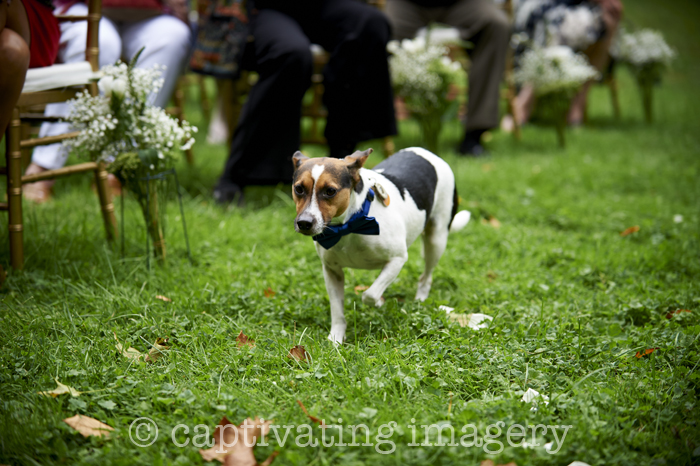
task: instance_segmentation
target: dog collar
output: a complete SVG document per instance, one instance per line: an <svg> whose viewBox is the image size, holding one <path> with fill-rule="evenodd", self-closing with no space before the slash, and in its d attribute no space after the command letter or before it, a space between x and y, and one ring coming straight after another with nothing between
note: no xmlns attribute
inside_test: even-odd
<svg viewBox="0 0 700 466"><path fill-rule="evenodd" d="M370 188L360 211L356 212L347 222L336 226L327 226L321 234L313 236L313 240L317 242L326 249L329 249L339 242L342 237L353 233L365 235L379 235L380 231L379 225L375 218L368 216L371 203L375 197L374 191Z"/></svg>

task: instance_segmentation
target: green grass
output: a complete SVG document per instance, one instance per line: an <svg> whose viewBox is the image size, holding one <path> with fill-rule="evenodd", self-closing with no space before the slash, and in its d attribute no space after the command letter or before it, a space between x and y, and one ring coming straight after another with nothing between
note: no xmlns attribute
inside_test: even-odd
<svg viewBox="0 0 700 466"><path fill-rule="evenodd" d="M55 202L38 207L25 204L27 264L24 273L11 273L0 291L0 464L203 464L194 442L196 424L208 425L211 433L223 414L236 423L255 415L294 427L309 422L295 400L301 400L311 414L336 424L341 417L347 444L351 425L368 424L374 443L380 426L394 420L395 453L382 456L369 446L303 448L294 444L295 430L285 444L256 447L259 462L278 449L276 464L404 464L475 465L486 458L523 465L566 465L577 459L593 465L675 465L700 463L699 355L700 307L699 169L700 37L695 24L700 7L692 2L640 0L626 4L628 17L638 25L661 28L680 55L656 93L656 124L645 126L635 84L626 70L619 70L623 120L614 121L606 89L596 86L590 98L590 125L568 131L568 148L557 149L554 130L532 125L524 128L522 142L494 132L490 160L466 160L455 155L461 129L455 122L444 129L441 154L454 168L463 205L474 213L474 221L452 238L436 272L430 299L422 305L412 301L422 262L417 244L381 309L365 307L353 287L371 284L377 272L347 271L346 283L347 344L336 350L326 339L330 323L328 300L312 241L293 232L294 210L286 187L251 189L247 208L223 210L212 204L210 192L226 156L226 148L197 142L195 167L179 166L194 264L188 262L176 202L168 208L168 260L166 266L146 270L145 234L133 200L126 203L125 256L105 243L97 202L84 176L58 182ZM492 456L479 446L409 446L415 424L418 444L424 442L422 425L448 422L455 427L458 442L462 425L475 424L481 438L489 425L501 422L503 451ZM543 447L510 447L504 433L512 424L571 426L558 453L548 454ZM157 337L170 336L171 352L154 364L133 363L116 352L113 334L145 353ZM111 439L84 439L61 421L78 413L99 419L117 429ZM494 316L492 327L477 331L451 324L438 305ZM161 432L153 445L139 449L129 439L129 424L141 415L155 420ZM45 398L36 392L55 388L54 378L86 393L77 398ZM396 147L420 145L420 134L411 122L402 123ZM549 395L551 402L535 411L519 399L528 387ZM314 358L310 364L296 363L285 355L300 341ZM240 330L256 339L256 348L237 349L236 337ZM170 433L177 424L189 425L189 436L179 429L176 440L190 439L190 446L174 446ZM0 263L8 264L7 232L2 232ZM204 127L192 94L188 117ZM492 215L503 224L499 230L479 222ZM555 439L550 431L536 434L540 445ZM639 224L640 232L621 238L620 231ZM645 358L635 358L636 351L660 348ZM690 309L667 320L667 311ZM323 155L322 148L308 147L310 154ZM268 287L277 293L265 298Z"/></svg>

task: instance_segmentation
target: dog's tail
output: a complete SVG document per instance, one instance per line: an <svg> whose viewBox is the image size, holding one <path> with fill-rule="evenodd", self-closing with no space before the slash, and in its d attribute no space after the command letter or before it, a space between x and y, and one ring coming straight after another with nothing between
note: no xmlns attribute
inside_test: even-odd
<svg viewBox="0 0 700 466"><path fill-rule="evenodd" d="M465 210L457 212L459 204L459 197L455 186L453 201L452 218L449 229L450 233L459 231L465 227L469 223L471 215L469 211Z"/></svg>

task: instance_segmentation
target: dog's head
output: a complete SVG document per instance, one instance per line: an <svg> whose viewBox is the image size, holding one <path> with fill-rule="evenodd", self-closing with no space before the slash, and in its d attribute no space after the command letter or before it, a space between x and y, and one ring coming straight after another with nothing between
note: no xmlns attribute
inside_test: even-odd
<svg viewBox="0 0 700 466"><path fill-rule="evenodd" d="M327 158L319 158L311 159L297 151L293 157L293 163L295 168L292 188L297 214L295 221L295 230L305 235L313 236L321 233L326 226L330 224L332 219L341 215L348 209L353 191L360 192L362 188L360 170L371 153L372 148L362 152L357 151L343 159Z"/></svg>

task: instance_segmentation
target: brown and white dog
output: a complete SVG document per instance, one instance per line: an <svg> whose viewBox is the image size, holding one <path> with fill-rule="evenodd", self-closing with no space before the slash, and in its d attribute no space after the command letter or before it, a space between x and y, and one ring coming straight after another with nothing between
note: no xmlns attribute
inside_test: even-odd
<svg viewBox="0 0 700 466"><path fill-rule="evenodd" d="M416 299L422 301L426 299L431 287L433 271L445 249L449 232L461 230L471 218L468 211L457 212L458 199L453 172L445 161L436 155L422 148L409 148L394 154L371 170L362 167L372 151L356 152L342 159L326 158L309 158L297 151L293 157L294 168L293 193L297 214L294 225L297 232L314 237L318 254L322 261L324 278L331 305L331 330L328 338L335 343L341 343L345 340L346 322L344 316L344 268L381 269L378 279L363 293L362 303L380 306L384 303L383 293L399 273L408 257L408 249L422 232L425 269L419 280Z"/></svg>

